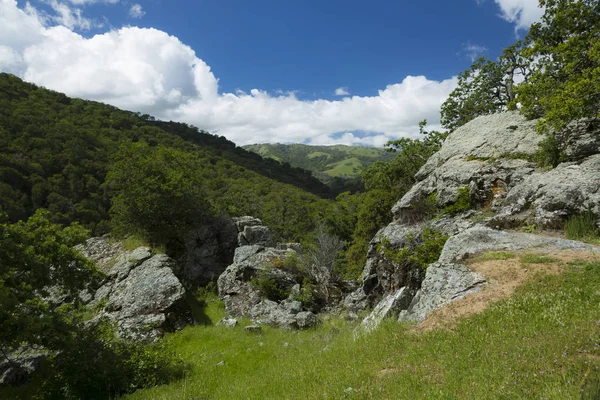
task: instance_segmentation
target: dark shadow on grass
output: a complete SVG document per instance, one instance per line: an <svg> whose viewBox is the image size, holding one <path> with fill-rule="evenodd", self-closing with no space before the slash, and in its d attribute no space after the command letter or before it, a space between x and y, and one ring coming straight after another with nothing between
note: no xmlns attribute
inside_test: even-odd
<svg viewBox="0 0 600 400"><path fill-rule="evenodd" d="M200 300L188 291L186 295L186 300L191 310L194 321L198 324L207 326L212 325L214 324L205 312L206 307L207 305L205 300Z"/></svg>

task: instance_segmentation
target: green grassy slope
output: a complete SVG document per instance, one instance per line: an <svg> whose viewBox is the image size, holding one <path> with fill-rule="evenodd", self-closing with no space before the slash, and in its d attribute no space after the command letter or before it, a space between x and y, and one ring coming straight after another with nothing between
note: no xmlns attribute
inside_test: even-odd
<svg viewBox="0 0 600 400"><path fill-rule="evenodd" d="M138 392L124 398L129 400L194 398L201 399L393 399L416 398L439 399L594 399L600 394L600 326L600 262L562 265L563 273L551 276L539 275L529 284L520 288L514 296L494 304L483 313L460 321L455 331L431 331L427 333L412 333L409 325L402 325L390 320L370 335L354 340L353 330L357 323L338 318L329 320L315 330L295 332L265 328L261 336L249 334L241 327L192 326L166 337L166 342L189 367L185 379L174 381L168 385ZM214 298L205 311L213 323L223 315L222 306Z"/></svg>
<svg viewBox="0 0 600 400"><path fill-rule="evenodd" d="M325 182L330 183L331 178L336 177L355 178L367 166L377 161L390 159L394 156L381 148L337 145L333 146L312 146L300 144L256 144L244 146L244 149L254 152L264 157L269 158L301 168L312 171Z"/></svg>

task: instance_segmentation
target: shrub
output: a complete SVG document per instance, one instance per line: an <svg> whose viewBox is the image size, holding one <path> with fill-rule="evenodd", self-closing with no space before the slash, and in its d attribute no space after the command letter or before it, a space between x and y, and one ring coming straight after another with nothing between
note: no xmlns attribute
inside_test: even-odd
<svg viewBox="0 0 600 400"><path fill-rule="evenodd" d="M597 225L597 217L590 211L575 215L568 219L564 227L566 238L573 240L580 240L586 238L597 238L599 235L599 231Z"/></svg>
<svg viewBox="0 0 600 400"><path fill-rule="evenodd" d="M546 168L551 169L557 166L564 158L560 149L558 142L553 134L548 134L545 139L540 142L538 146L538 149L533 158L538 165L542 168Z"/></svg>
<svg viewBox="0 0 600 400"><path fill-rule="evenodd" d="M453 204L447 206L443 208L443 213L452 215L456 215L468 210L472 208L473 206L471 198L470 191L469 187L466 186L458 189L458 196L456 200Z"/></svg>
<svg viewBox="0 0 600 400"><path fill-rule="evenodd" d="M397 263L409 262L425 271L429 264L436 262L440 255L445 243L449 237L436 230L430 228L426 228L419 237L415 237L409 234L406 240L412 244L399 249L391 249L389 240L385 237L378 245L378 250L383 253L385 257Z"/></svg>
<svg viewBox="0 0 600 400"><path fill-rule="evenodd" d="M289 286L278 280L269 273L269 271L260 271L251 281L251 285L258 289L261 296L273 301L280 301L285 299L289 296L290 292Z"/></svg>

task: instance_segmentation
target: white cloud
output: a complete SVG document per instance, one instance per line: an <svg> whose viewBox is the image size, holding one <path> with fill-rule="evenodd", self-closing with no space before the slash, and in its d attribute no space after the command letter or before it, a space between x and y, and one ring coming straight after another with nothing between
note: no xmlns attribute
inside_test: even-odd
<svg viewBox="0 0 600 400"><path fill-rule="evenodd" d="M544 12L539 6L538 0L495 0L495 2L501 10L500 17L515 25L515 31L526 30L529 28L532 23L539 21Z"/></svg>
<svg viewBox="0 0 600 400"><path fill-rule="evenodd" d="M56 0L48 0L47 2L52 8L56 14L48 18L53 21L70 29L76 29L89 30L93 25L92 21L82 15L82 10L78 8L73 8L64 3L62 3Z"/></svg>
<svg viewBox="0 0 600 400"><path fill-rule="evenodd" d="M474 61L484 53L488 51L488 48L484 46L470 43L470 42L465 43L467 44L463 44L463 52L472 62Z"/></svg>
<svg viewBox="0 0 600 400"><path fill-rule="evenodd" d="M141 5L136 3L131 6L129 12L129 16L133 18L141 18L146 14Z"/></svg>
<svg viewBox="0 0 600 400"><path fill-rule="evenodd" d="M418 121L428 119L433 130L439 125L439 107L456 85L456 78L439 81L430 80L423 76L407 76L399 83L389 85L373 96L353 96L334 101L322 100L305 101L297 98L295 92L270 93L257 89L248 92L220 93L217 79L207 64L177 38L159 30L127 27L86 38L61 25L50 27L44 26L34 9L19 9L15 0L0 0L0 70L14 73L31 82L78 97L105 102L123 108L150 114L160 118L185 122L224 136L239 144L266 142L292 142L382 145L389 139L416 135ZM357 131L370 133L357 135Z"/></svg>
<svg viewBox="0 0 600 400"><path fill-rule="evenodd" d="M99 3L115 4L119 2L121 0L69 0L70 3L78 5L83 5Z"/></svg>
<svg viewBox="0 0 600 400"><path fill-rule="evenodd" d="M350 95L350 92L346 89L348 88L342 87L340 87L335 90L335 95L338 96L346 96Z"/></svg>

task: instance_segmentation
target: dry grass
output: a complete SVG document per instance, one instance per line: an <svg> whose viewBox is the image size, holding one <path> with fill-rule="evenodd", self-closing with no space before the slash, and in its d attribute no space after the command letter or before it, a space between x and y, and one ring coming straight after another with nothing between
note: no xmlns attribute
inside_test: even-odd
<svg viewBox="0 0 600 400"><path fill-rule="evenodd" d="M596 254L585 251L576 251L562 250L533 252L529 250L509 253L494 252L482 254L467 260L466 264L473 271L479 273L488 279L488 283L483 291L470 294L433 312L420 324L413 328L413 332L421 332L438 329L454 330L460 319L482 312L491 304L511 296L518 288L539 274L550 275L556 275L563 271L566 265L570 265L574 263L593 262L600 260L600 254Z"/></svg>

